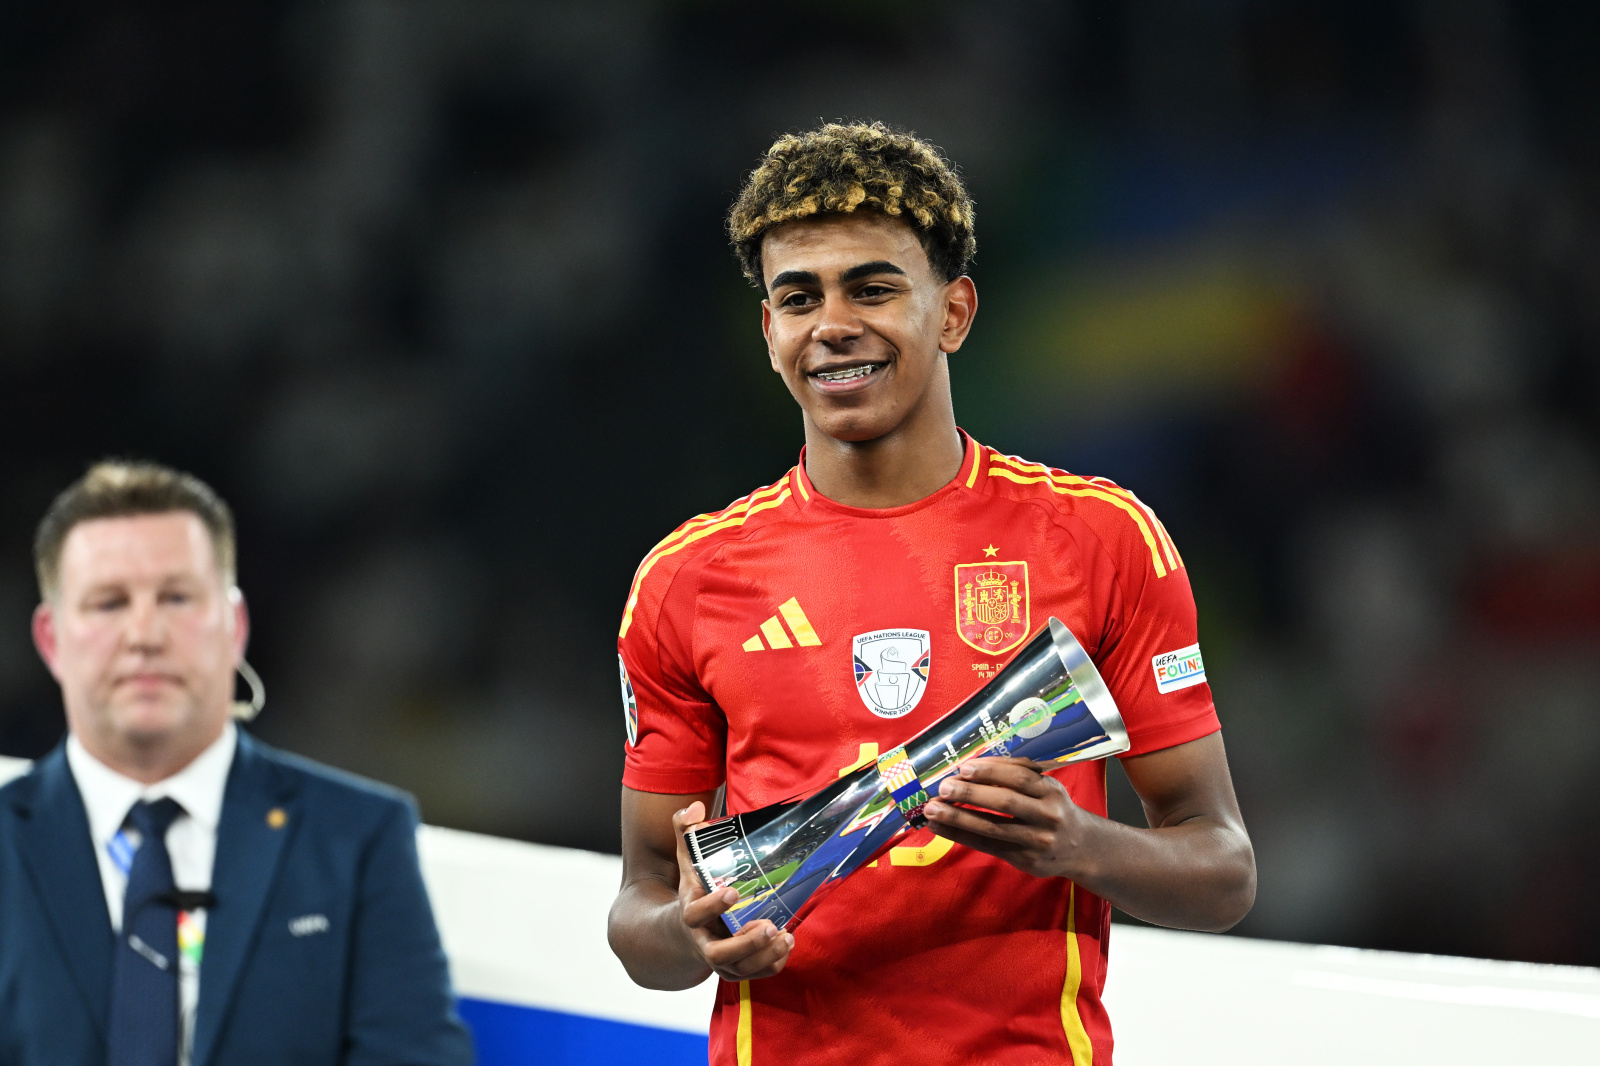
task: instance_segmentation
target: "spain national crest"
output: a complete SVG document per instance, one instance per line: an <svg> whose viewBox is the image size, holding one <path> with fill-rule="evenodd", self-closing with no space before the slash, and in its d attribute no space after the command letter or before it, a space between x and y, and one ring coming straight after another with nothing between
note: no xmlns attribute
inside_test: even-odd
<svg viewBox="0 0 1600 1066"><path fill-rule="evenodd" d="M856 635L853 639L853 670L858 692L869 710L879 717L893 719L907 714L917 706L926 688L931 668L930 634L925 630L888 629Z"/></svg>
<svg viewBox="0 0 1600 1066"><path fill-rule="evenodd" d="M959 564L954 567L957 632L963 641L977 650L992 655L1000 655L1013 649L1025 640L1030 632L1028 566L1025 561Z"/></svg>

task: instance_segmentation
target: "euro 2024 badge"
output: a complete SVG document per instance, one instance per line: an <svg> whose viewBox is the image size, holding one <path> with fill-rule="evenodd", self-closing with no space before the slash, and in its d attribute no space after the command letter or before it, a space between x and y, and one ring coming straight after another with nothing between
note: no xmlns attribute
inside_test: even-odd
<svg viewBox="0 0 1600 1066"><path fill-rule="evenodd" d="M992 655L1004 654L1022 643L1030 632L1028 566L1025 561L959 564L954 567L957 633L965 643L979 651Z"/></svg>
<svg viewBox="0 0 1600 1066"><path fill-rule="evenodd" d="M628 742L631 746L637 744L638 723L637 699L621 653L618 654L621 692L625 713L625 720Z"/></svg>
<svg viewBox="0 0 1600 1066"><path fill-rule="evenodd" d="M909 629L886 629L856 635L853 639L853 669L858 692L869 710L876 716L891 719L906 715L917 706L925 691L931 667L930 635L928 631Z"/></svg>

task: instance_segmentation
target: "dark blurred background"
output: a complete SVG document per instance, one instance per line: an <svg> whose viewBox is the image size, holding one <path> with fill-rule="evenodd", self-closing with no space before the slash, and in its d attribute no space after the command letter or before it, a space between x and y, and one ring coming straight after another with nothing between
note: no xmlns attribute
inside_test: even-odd
<svg viewBox="0 0 1600 1066"><path fill-rule="evenodd" d="M931 137L960 164L978 202L983 315L953 367L959 420L986 444L1130 486L1159 511L1185 554L1201 611L1202 638L1262 879L1245 935L1536 960L1600 964L1600 203L1600 7L1548 1L815 2L792 10L717 1L328 0L321 3L9 0L0 24L0 754L39 756L62 734L58 696L29 644L31 530L53 495L104 454L154 457L201 474L236 506L257 663L272 694L257 731L269 740L414 790L434 823L564 845L615 851L621 739L613 636L634 565L671 528L783 474L801 445L799 416L763 357L756 302L725 246L721 218L742 177L775 134L833 118L881 118ZM1114 810L1139 819L1124 782Z"/></svg>

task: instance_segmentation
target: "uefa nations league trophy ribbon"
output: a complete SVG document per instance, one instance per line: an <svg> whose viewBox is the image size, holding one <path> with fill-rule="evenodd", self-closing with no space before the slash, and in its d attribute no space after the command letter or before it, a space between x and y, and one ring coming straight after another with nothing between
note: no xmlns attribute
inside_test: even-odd
<svg viewBox="0 0 1600 1066"><path fill-rule="evenodd" d="M693 865L708 893L733 885L741 898L723 917L732 933L761 918L791 930L839 881L886 850L900 833L926 825L921 811L942 780L966 762L979 757L1013 756L1045 764L1066 764L1106 757L1128 750L1126 730L1112 696L1080 643L1063 623L1053 617L1004 669L954 710L899 747L808 796L700 824L684 834Z"/></svg>

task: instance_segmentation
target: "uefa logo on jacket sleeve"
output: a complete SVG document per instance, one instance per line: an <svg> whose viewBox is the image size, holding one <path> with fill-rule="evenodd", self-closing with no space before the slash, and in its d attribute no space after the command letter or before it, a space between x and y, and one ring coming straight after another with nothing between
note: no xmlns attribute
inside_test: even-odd
<svg viewBox="0 0 1600 1066"><path fill-rule="evenodd" d="M891 719L910 713L918 704L926 689L931 667L929 631L908 629L886 629L857 635L853 639L853 668L856 687L867 708L876 716Z"/></svg>

